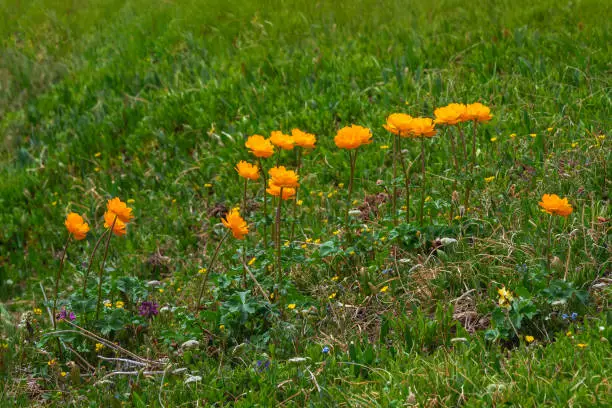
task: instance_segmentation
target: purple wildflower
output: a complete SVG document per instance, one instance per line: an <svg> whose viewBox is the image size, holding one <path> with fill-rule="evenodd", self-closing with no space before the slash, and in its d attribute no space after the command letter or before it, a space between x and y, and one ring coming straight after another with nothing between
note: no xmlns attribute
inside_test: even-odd
<svg viewBox="0 0 612 408"><path fill-rule="evenodd" d="M139 309L139 315L147 318L151 318L159 313L158 306L158 304L154 302L150 301L144 301L140 304Z"/></svg>
<svg viewBox="0 0 612 408"><path fill-rule="evenodd" d="M56 319L59 320L63 320L70 319L68 320L73 321L77 318L76 317L75 313L71 311L69 313L65 308L61 308L63 309L56 315Z"/></svg>

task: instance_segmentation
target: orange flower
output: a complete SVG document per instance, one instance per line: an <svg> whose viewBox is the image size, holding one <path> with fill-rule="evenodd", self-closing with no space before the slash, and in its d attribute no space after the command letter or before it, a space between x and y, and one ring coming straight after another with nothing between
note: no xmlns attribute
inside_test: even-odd
<svg viewBox="0 0 612 408"><path fill-rule="evenodd" d="M247 233L248 235L248 226L245 220L241 217L238 209L234 208L226 215L225 219L222 218L221 220L224 226L232 230L233 236L237 239L242 240Z"/></svg>
<svg viewBox="0 0 612 408"><path fill-rule="evenodd" d="M466 120L465 116L467 112L467 108L465 104L451 103L449 105L435 109L434 114L436 118L435 121L436 124L454 125L458 123L462 122Z"/></svg>
<svg viewBox="0 0 612 408"><path fill-rule="evenodd" d="M114 224L112 232L117 236L122 236L126 234L126 224L119 219L118 215L110 211L106 211L104 214L104 227L109 228Z"/></svg>
<svg viewBox="0 0 612 408"><path fill-rule="evenodd" d="M295 172L291 170L287 170L284 166L277 166L279 167L274 167L269 170L270 175L273 183L279 187L297 188L299 185L298 181L299 177Z"/></svg>
<svg viewBox="0 0 612 408"><path fill-rule="evenodd" d="M68 214L65 221L65 225L70 234L77 240L81 240L85 238L87 233L90 229L87 223L85 223L83 218L78 214L73 212Z"/></svg>
<svg viewBox="0 0 612 408"><path fill-rule="evenodd" d="M273 180L268 180L268 185L270 186L266 190L269 194L276 197L280 196L280 192L281 188L275 184L274 184ZM282 198L283 200L287 200L295 198L296 192L295 188L284 187L282 191Z"/></svg>
<svg viewBox="0 0 612 408"><path fill-rule="evenodd" d="M257 180L259 177L259 168L255 165L249 163L245 161L239 161L235 168L239 175L244 178L252 180Z"/></svg>
<svg viewBox="0 0 612 408"><path fill-rule="evenodd" d="M307 133L299 129L296 128L291 130L292 134L293 140L296 145L306 149L315 149L316 138L314 134Z"/></svg>
<svg viewBox="0 0 612 408"><path fill-rule="evenodd" d="M292 150L294 147L294 141L292 137L288 135L284 134L280 131L272 131L269 139L272 144L282 149L287 150Z"/></svg>
<svg viewBox="0 0 612 408"><path fill-rule="evenodd" d="M372 141L372 134L370 129L357 125L351 125L338 130L337 134L334 139L335 144L340 148L349 149L354 149L359 147L364 144L370 144Z"/></svg>
<svg viewBox="0 0 612 408"><path fill-rule="evenodd" d="M558 195L554 194L544 194L540 203L539 201L539 205L546 213L553 215L559 215L565 217L569 216L573 212L573 208L566 198L561 199Z"/></svg>
<svg viewBox="0 0 612 408"><path fill-rule="evenodd" d="M273 155L274 151L274 147L271 142L267 139L260 135L253 135L248 137L247 142L246 140L245 145L250 151L253 155L259 158L267 158Z"/></svg>
<svg viewBox="0 0 612 408"><path fill-rule="evenodd" d="M411 122L411 135L414 137L433 137L436 133L435 125L434 121L430 118L424 118L418 117L420 118L414 118Z"/></svg>
<svg viewBox="0 0 612 408"><path fill-rule="evenodd" d="M107 202L107 211L117 215L118 219L124 223L128 223L134 217L132 213L132 208L128 207L126 203L122 202L117 196Z"/></svg>
<svg viewBox="0 0 612 408"><path fill-rule="evenodd" d="M464 116L464 120L471 120L481 122L488 122L492 117L490 112L490 108L482 104L477 102L477 103L468 104L466 108L466 112Z"/></svg>
<svg viewBox="0 0 612 408"><path fill-rule="evenodd" d="M409 115L401 113L393 113L387 118L387 122L383 126L386 130L394 134L399 135L403 137L408 137L412 129L411 122L413 118Z"/></svg>

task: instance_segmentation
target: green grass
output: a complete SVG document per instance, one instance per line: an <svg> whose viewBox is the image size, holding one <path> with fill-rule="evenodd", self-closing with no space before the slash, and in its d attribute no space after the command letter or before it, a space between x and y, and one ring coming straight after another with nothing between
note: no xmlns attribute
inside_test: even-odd
<svg viewBox="0 0 612 408"><path fill-rule="evenodd" d="M0 298L3 302L0 341L0 399L7 405L41 404L167 406L225 405L250 406L404 406L412 402L424 406L603 406L610 403L610 181L609 5L604 1L497 1L488 6L450 0L400 2L198 1L9 1L0 8L0 207ZM282 306L262 298L250 279L242 290L241 245L231 240L223 246L210 280L205 313L192 313L202 268L206 267L221 233L211 211L218 203L230 208L242 203L242 185L233 169L238 160L251 160L243 143L248 135L296 127L318 135L317 148L305 157L301 177L299 219L286 218L283 241L295 220L296 237L282 252L288 274L282 285ZM432 116L434 108L450 102L487 103L495 118L478 130L478 166L469 208L460 209L466 176L455 173L446 130L428 142L427 226L418 227L419 163L414 163L412 223L394 229L388 201L367 221L344 225L349 171L348 156L333 145L338 128L354 123L372 128L374 144L359 149L354 196L359 202L392 186L391 138L382 126L390 112ZM59 353L39 283L50 297L66 233L62 222L69 210L83 214L93 229L86 240L70 246L60 288L61 305L82 310L78 323L149 359L170 358L166 376L111 377L112 384L93 385L116 366L97 358L92 341L64 332L61 339L98 370L94 373L70 350ZM87 296L80 294L87 258L101 233L106 199L116 196L132 200L136 218L125 237L111 240L103 288L105 299L125 301L125 310L106 311L101 322L91 321L96 285L92 275ZM274 289L273 252L262 247L261 208L247 215L252 230L245 249L254 275L267 293ZM536 204L545 192L570 198L575 213L552 223L553 268L546 268L547 217ZM497 305L497 290L504 285L525 301L522 317L534 306L537 312L512 329ZM137 317L137 304L145 298L176 309L149 322ZM17 326L24 312L42 308L31 333ZM200 384L184 384L185 373L171 374L178 367L204 378ZM416 160L420 146L408 140L401 143L409 160ZM261 203L261 185L253 182L248 189L254 207ZM455 238L459 243L432 252L434 239ZM181 353L177 346L190 339L201 341L197 350ZM79 375L60 376L71 360L81 366ZM284 152L280 162L292 168L296 163L294 152ZM459 202L452 202L453 180L458 179ZM270 367L260 373L255 362L270 360ZM159 279L163 292L144 284ZM449 222L449 209L464 216ZM576 322L559 317L578 312ZM524 335L533 335L537 341L527 346ZM287 361L295 357L309 357L304 363ZM298 312L285 309L292 302Z"/></svg>

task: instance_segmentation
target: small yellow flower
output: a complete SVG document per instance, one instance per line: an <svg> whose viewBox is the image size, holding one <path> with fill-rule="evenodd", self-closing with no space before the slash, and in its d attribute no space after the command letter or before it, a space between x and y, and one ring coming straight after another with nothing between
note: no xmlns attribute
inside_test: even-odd
<svg viewBox="0 0 612 408"><path fill-rule="evenodd" d="M101 156L101 152L97 152L94 154L94 158L95 156L96 158Z"/></svg>
<svg viewBox="0 0 612 408"><path fill-rule="evenodd" d="M359 200L355 200L357 199L353 200L352 205L357 205L359 202Z"/></svg>
<svg viewBox="0 0 612 408"><path fill-rule="evenodd" d="M342 188L346 185L343 183L339 183L338 186L340 188Z"/></svg>
<svg viewBox="0 0 612 408"><path fill-rule="evenodd" d="M312 242L312 238L307 238L305 242L307 243L311 243Z"/></svg>
<svg viewBox="0 0 612 408"><path fill-rule="evenodd" d="M431 201L431 197L429 196L428 195L425 199L425 202L427 202Z"/></svg>
<svg viewBox="0 0 612 408"><path fill-rule="evenodd" d="M573 332L570 331L566 332L566 336L569 337L573 336L572 335L572 333Z"/></svg>
<svg viewBox="0 0 612 408"><path fill-rule="evenodd" d="M57 205L57 201L53 201L51 204L53 205L51 206L56 206Z"/></svg>
<svg viewBox="0 0 612 408"><path fill-rule="evenodd" d="M131 199L127 199L127 203L131 204L135 203L135 200L130 198Z"/></svg>
<svg viewBox="0 0 612 408"><path fill-rule="evenodd" d="M225 325L221 324L219 327L220 330L223 331L225 330Z"/></svg>
<svg viewBox="0 0 612 408"><path fill-rule="evenodd" d="M381 145L380 148L381 150L385 150L389 149L389 146L387 145Z"/></svg>
<svg viewBox="0 0 612 408"><path fill-rule="evenodd" d="M335 292L333 293L327 297L329 298L327 299L334 299L336 298L336 294Z"/></svg>
<svg viewBox="0 0 612 408"><path fill-rule="evenodd" d="M48 366L54 366L56 364L56 360L54 359L52 359L48 361Z"/></svg>
<svg viewBox="0 0 612 408"><path fill-rule="evenodd" d="M527 335L526 334L525 339L527 343L531 343L536 339L533 336Z"/></svg>
<svg viewBox="0 0 612 408"><path fill-rule="evenodd" d="M402 207L401 205L401 210L406 211L407 210L407 206L403 205Z"/></svg>
<svg viewBox="0 0 612 408"><path fill-rule="evenodd" d="M574 148L578 146L578 143L577 142L573 142L571 145L572 148Z"/></svg>
<svg viewBox="0 0 612 408"><path fill-rule="evenodd" d="M317 239L313 242L316 244L320 244L321 242L321 240L319 239Z"/></svg>
<svg viewBox="0 0 612 408"><path fill-rule="evenodd" d="M299 206L302 206L303 204L303 200L299 200L295 203Z"/></svg>
<svg viewBox="0 0 612 408"><path fill-rule="evenodd" d="M94 170L95 172L99 172L101 169L99 167L95 167Z"/></svg>
<svg viewBox="0 0 612 408"><path fill-rule="evenodd" d="M256 259L256 257L253 257L250 261L249 259L248 265L251 266L255 263Z"/></svg>
<svg viewBox="0 0 612 408"><path fill-rule="evenodd" d="M60 374L61 377L64 377L68 374L64 371L62 371Z"/></svg>
<svg viewBox="0 0 612 408"><path fill-rule="evenodd" d="M379 290L381 291L379 292L383 293L387 292L389 288L388 286L385 286Z"/></svg>
<svg viewBox="0 0 612 408"><path fill-rule="evenodd" d="M172 204L175 204L177 200L176 199L172 199Z"/></svg>
<svg viewBox="0 0 612 408"><path fill-rule="evenodd" d="M319 192L317 195L320 197L324 196L323 195L323 192Z"/></svg>
<svg viewBox="0 0 612 408"><path fill-rule="evenodd" d="M290 243L289 241L286 241L284 244L285 247L289 247Z"/></svg>
<svg viewBox="0 0 612 408"><path fill-rule="evenodd" d="M96 343L95 346L95 351L97 352L101 351L104 347L105 346L101 343Z"/></svg>
<svg viewBox="0 0 612 408"><path fill-rule="evenodd" d="M183 289L179 287L175 290L178 292L181 292L182 290Z"/></svg>
<svg viewBox="0 0 612 408"><path fill-rule="evenodd" d="M582 343L578 343L577 346L578 347L582 349L586 348L587 346L587 344Z"/></svg>
<svg viewBox="0 0 612 408"><path fill-rule="evenodd" d="M333 193L331 192L327 194L327 198L331 198L333 195Z"/></svg>
<svg viewBox="0 0 612 408"><path fill-rule="evenodd" d="M118 301L115 303L115 307L119 309L122 308L124 308L125 304L123 301Z"/></svg>
<svg viewBox="0 0 612 408"><path fill-rule="evenodd" d="M301 247L302 249L306 249L307 248L307 244L302 244Z"/></svg>
<svg viewBox="0 0 612 408"><path fill-rule="evenodd" d="M548 129L547 127L547 131L552 132L553 131L553 127L549 127Z"/></svg>
<svg viewBox="0 0 612 408"><path fill-rule="evenodd" d="M461 216L457 215L454 217L454 220L460 220L461 218Z"/></svg>
<svg viewBox="0 0 612 408"><path fill-rule="evenodd" d="M105 306L103 307L110 308L112 307L112 302L108 301L110 300L105 300L103 304Z"/></svg>
<svg viewBox="0 0 612 408"><path fill-rule="evenodd" d="M39 315L39 316L42 315L42 309L40 308L34 308L34 311L33 309L34 314Z"/></svg>
<svg viewBox="0 0 612 408"><path fill-rule="evenodd" d="M332 277L331 280L335 282L339 280L339 276L335 275L337 276Z"/></svg>
<svg viewBox="0 0 612 408"><path fill-rule="evenodd" d="M528 135L533 138L537 137L537 134L536 133L532 133Z"/></svg>
<svg viewBox="0 0 612 408"><path fill-rule="evenodd" d="M381 243L382 242L386 241L386 237L384 236L380 238Z"/></svg>
<svg viewBox="0 0 612 408"><path fill-rule="evenodd" d="M204 184L204 187L209 188L213 187L212 186L212 184L211 183L208 183Z"/></svg>
<svg viewBox="0 0 612 408"><path fill-rule="evenodd" d="M162 288L160 288L158 289L159 293L163 293L164 291L164 289Z"/></svg>
<svg viewBox="0 0 612 408"><path fill-rule="evenodd" d="M603 141L606 137L606 136L602 134L603 135L598 135L597 138L601 141Z"/></svg>
<svg viewBox="0 0 612 408"><path fill-rule="evenodd" d="M198 274L205 274L207 270L206 268L201 268L198 270Z"/></svg>
<svg viewBox="0 0 612 408"><path fill-rule="evenodd" d="M493 181L495 178L495 176L489 176L491 177L487 177L483 180L485 180L485 182L489 183Z"/></svg>
<svg viewBox="0 0 612 408"><path fill-rule="evenodd" d="M326 224L330 221L328 219L324 219L323 222L325 224Z"/></svg>
<svg viewBox="0 0 612 408"><path fill-rule="evenodd" d="M275 294L273 293L270 294L270 299L273 300L275 296Z"/></svg>
<svg viewBox="0 0 612 408"><path fill-rule="evenodd" d="M289 304L288 303L287 308L291 310L295 309L296 305L296 304L291 303L293 304Z"/></svg>
<svg viewBox="0 0 612 408"><path fill-rule="evenodd" d="M351 255L355 255L355 251L351 251L350 250L349 255L353 256Z"/></svg>
<svg viewBox="0 0 612 408"><path fill-rule="evenodd" d="M508 136L512 139L516 138L517 134L516 136L516 133L513 133Z"/></svg>
<svg viewBox="0 0 612 408"><path fill-rule="evenodd" d="M496 142L497 141L497 137L493 137L491 138L490 139L491 142Z"/></svg>
<svg viewBox="0 0 612 408"><path fill-rule="evenodd" d="M333 235L336 235L340 234L341 230L337 229L339 230L335 230L333 233Z"/></svg>

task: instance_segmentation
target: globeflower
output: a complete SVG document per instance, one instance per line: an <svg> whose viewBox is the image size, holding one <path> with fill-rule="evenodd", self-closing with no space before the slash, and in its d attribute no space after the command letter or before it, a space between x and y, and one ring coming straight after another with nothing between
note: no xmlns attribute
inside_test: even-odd
<svg viewBox="0 0 612 408"><path fill-rule="evenodd" d="M269 180L268 183L269 187L266 189L267 193L271 195L276 197L280 196L281 188L272 181L274 180ZM288 188L283 188L282 193L282 199L287 200L295 198L296 193L296 189L287 187Z"/></svg>
<svg viewBox="0 0 612 408"><path fill-rule="evenodd" d="M411 123L413 119L410 115L401 113L393 113L387 117L386 124L382 125L386 130L396 135L403 137L407 137L410 135L412 128Z"/></svg>
<svg viewBox="0 0 612 408"><path fill-rule="evenodd" d="M280 131L272 131L269 139L272 144L282 149L287 150L292 150L294 147L294 141L292 137L288 135L284 134Z"/></svg>
<svg viewBox="0 0 612 408"><path fill-rule="evenodd" d="M117 216L118 220L124 223L128 223L133 219L132 208L128 207L126 203L122 202L117 196L107 202L107 211Z"/></svg>
<svg viewBox="0 0 612 408"><path fill-rule="evenodd" d="M256 181L259 177L259 168L255 165L249 163L245 161L239 161L235 168L238 173L240 177Z"/></svg>
<svg viewBox="0 0 612 408"><path fill-rule="evenodd" d="M242 240L249 231L248 226L245 220L241 217L238 209L234 208L227 214L225 218L221 220L224 226L231 230L233 235L237 239Z"/></svg>
<svg viewBox="0 0 612 408"><path fill-rule="evenodd" d="M69 233L77 240L83 240L90 229L87 223L85 223L82 216L73 212L68 214L65 221L65 225Z"/></svg>
<svg viewBox="0 0 612 408"><path fill-rule="evenodd" d="M466 112L464 116L464 120L470 120L480 122L487 122L491 120L492 116L490 112L490 108L480 103L476 102L477 103L468 104L466 108Z"/></svg>
<svg viewBox="0 0 612 408"><path fill-rule="evenodd" d="M316 135L308 133L296 128L291 130L293 141L296 145L306 149L314 149L316 141Z"/></svg>
<svg viewBox="0 0 612 408"><path fill-rule="evenodd" d="M110 211L106 211L104 214L104 227L108 229L112 227L112 232L117 236L122 236L126 234L126 224L122 221L119 218L116 214Z"/></svg>
<svg viewBox="0 0 612 408"><path fill-rule="evenodd" d="M248 137L247 142L246 140L245 145L250 151L253 155L259 158L267 158L273 155L274 151L274 147L270 140L266 139L260 135L253 135Z"/></svg>
<svg viewBox="0 0 612 408"><path fill-rule="evenodd" d="M335 144L340 148L347 149L355 149L359 147L364 144L370 144L372 141L372 134L370 129L357 125L352 125L339 129L334 139Z"/></svg>
<svg viewBox="0 0 612 408"><path fill-rule="evenodd" d="M461 122L466 121L467 108L465 104L453 103L448 105L434 110L435 120L435 124L455 125Z"/></svg>
<svg viewBox="0 0 612 408"><path fill-rule="evenodd" d="M411 122L411 127L410 132L412 136L417 137L433 137L436 133L435 125L434 121L430 118L424 118L420 117L418 118L413 118Z"/></svg>
<svg viewBox="0 0 612 408"><path fill-rule="evenodd" d="M539 201L539 205L546 213L553 215L557 215L565 217L569 216L573 212L573 208L566 198L561 199L558 195L554 194L543 194L541 203Z"/></svg>
<svg viewBox="0 0 612 408"><path fill-rule="evenodd" d="M269 169L269 175L271 176L271 180L276 186L286 188L297 188L299 185L298 181L299 177L295 172L291 170L287 170L284 166L279 166Z"/></svg>

